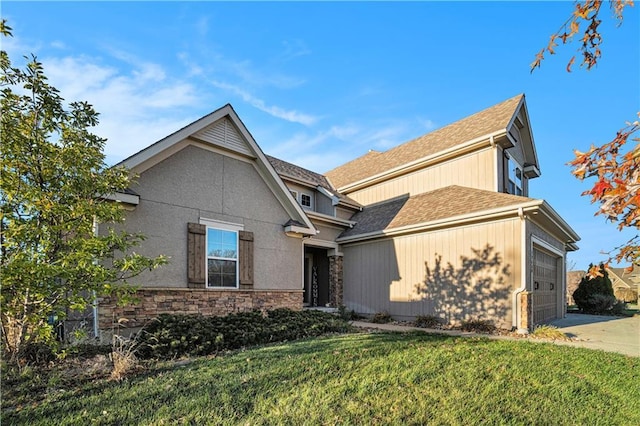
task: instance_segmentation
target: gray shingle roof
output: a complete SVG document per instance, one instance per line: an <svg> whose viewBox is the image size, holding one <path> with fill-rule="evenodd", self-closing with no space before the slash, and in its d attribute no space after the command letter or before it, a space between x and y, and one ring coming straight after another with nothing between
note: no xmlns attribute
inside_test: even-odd
<svg viewBox="0 0 640 426"><path fill-rule="evenodd" d="M274 157L266 155L266 157L279 175L285 179L288 177L308 183L315 187L319 186L325 189L342 201L350 205L360 207L361 204L347 196L337 191L331 184L324 175L312 171Z"/></svg>
<svg viewBox="0 0 640 426"><path fill-rule="evenodd" d="M386 202L365 207L363 211L357 213L350 219L357 223L353 228L345 230L339 237L349 237L366 234L445 219L451 217L484 211L502 207L513 206L535 200L530 198L454 185L410 197L399 197Z"/></svg>
<svg viewBox="0 0 640 426"><path fill-rule="evenodd" d="M515 113L516 109L524 95L521 94L427 134L384 152L371 151L364 155L332 170L325 174L334 185L339 188L419 159L435 154L477 138L506 128L509 122Z"/></svg>

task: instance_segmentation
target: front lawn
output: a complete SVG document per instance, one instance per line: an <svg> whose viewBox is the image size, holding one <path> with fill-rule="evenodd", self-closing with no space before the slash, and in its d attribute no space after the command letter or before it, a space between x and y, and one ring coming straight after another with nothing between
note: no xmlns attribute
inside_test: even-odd
<svg viewBox="0 0 640 426"><path fill-rule="evenodd" d="M585 349L519 341L498 341L481 338L459 338L424 334L362 333L312 339L236 352L214 358L201 358L186 364L159 364L145 374L119 382L97 381L79 388L61 389L53 386L43 398L15 404L11 389L3 388L2 424L56 425L71 424L249 424L253 425L298 424L544 424L635 425L640 421L640 359Z"/></svg>

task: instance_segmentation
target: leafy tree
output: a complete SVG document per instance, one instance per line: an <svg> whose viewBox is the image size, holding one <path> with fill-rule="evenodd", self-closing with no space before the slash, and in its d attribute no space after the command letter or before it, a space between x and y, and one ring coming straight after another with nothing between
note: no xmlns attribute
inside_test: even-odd
<svg viewBox="0 0 640 426"><path fill-rule="evenodd" d="M51 339L51 327L46 324L47 315L56 315L62 319L68 310L83 310L93 302L96 296L107 294L130 295L132 288L126 281L145 270L155 268L167 261L164 257L148 258L130 250L143 240L143 236L110 230L96 233L96 224L115 224L124 220L124 210L118 202L108 201L109 195L124 191L130 184L129 172L122 168L105 166L103 150L106 141L90 132L90 128L98 124L98 115L87 102L71 102L66 109L57 89L49 85L42 66L35 56L25 57L27 63L24 69L13 67L7 51L0 51L1 122L0 225L0 258L2 342L12 361L16 360L22 348L29 343ZM3 37L11 36L11 29L3 19L1 29Z"/></svg>
<svg viewBox="0 0 640 426"><path fill-rule="evenodd" d="M640 206L640 138L632 137L640 128L640 121L635 120L619 130L613 140L600 146L593 146L586 152L575 151L575 159L569 163L573 168L572 173L580 180L595 178L594 186L581 194L592 198L590 202L601 205L596 214L602 215L612 222L616 222L619 230L626 228L640 229L640 214L637 210ZM600 59L603 36L600 31L602 0L583 0L575 3L573 12L556 33L552 34L548 45L539 52L531 66L532 72L541 66L545 52L553 55L559 42L566 44L572 41L573 37L581 33L579 52L582 56L581 66L590 71ZM629 262L640 266L640 246L639 236L637 235L626 243L610 251L607 263L614 258L618 262ZM627 6L633 6L633 0L615 0L608 2L614 17L618 22L618 26L622 24L624 11ZM573 55L566 66L569 73L575 60ZM590 272L590 276L599 275L598 268L594 267ZM626 145L631 141L635 142L635 146ZM582 23L587 26L581 28Z"/></svg>
<svg viewBox="0 0 640 426"><path fill-rule="evenodd" d="M577 288L573 294L573 299L580 310L586 313L605 313L609 311L613 308L617 301L614 295L612 284L605 267L602 264L597 267L599 271L598 275L594 277L590 277L586 275L582 278ZM594 265L590 265L590 270L593 269Z"/></svg>

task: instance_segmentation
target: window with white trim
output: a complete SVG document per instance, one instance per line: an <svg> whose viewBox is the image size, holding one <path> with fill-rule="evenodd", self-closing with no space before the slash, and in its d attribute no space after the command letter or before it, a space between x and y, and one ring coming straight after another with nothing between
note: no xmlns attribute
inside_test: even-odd
<svg viewBox="0 0 640 426"><path fill-rule="evenodd" d="M523 179L522 168L511 156L508 160L509 177L508 188L508 193L521 196L523 195Z"/></svg>
<svg viewBox="0 0 640 426"><path fill-rule="evenodd" d="M302 193L300 197L300 204L305 208L311 209L312 207L312 199L311 195Z"/></svg>
<svg viewBox="0 0 640 426"><path fill-rule="evenodd" d="M207 287L223 287L238 288L238 231L220 229L207 227L206 243L207 263L207 275L206 279Z"/></svg>

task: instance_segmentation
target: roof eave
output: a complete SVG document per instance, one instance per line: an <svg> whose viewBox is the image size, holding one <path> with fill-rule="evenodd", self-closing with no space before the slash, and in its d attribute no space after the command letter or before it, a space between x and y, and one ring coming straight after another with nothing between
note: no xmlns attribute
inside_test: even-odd
<svg viewBox="0 0 640 426"><path fill-rule="evenodd" d="M338 188L339 192L347 194L385 180L393 178L425 167L434 163L440 162L487 146L491 147L495 139L507 134L507 129L501 129L455 146L450 148L396 167Z"/></svg>
<svg viewBox="0 0 640 426"><path fill-rule="evenodd" d="M336 239L336 241L342 244L356 242L385 237L400 235L408 233L422 232L447 227L453 227L473 222L494 220L513 216L517 217L522 210L530 208L534 208L542 203L542 200L534 200L526 202L494 209L487 210L425 222L361 234Z"/></svg>

